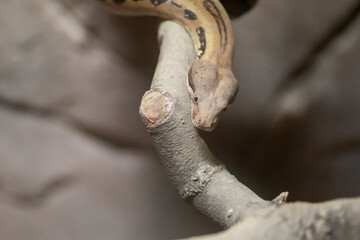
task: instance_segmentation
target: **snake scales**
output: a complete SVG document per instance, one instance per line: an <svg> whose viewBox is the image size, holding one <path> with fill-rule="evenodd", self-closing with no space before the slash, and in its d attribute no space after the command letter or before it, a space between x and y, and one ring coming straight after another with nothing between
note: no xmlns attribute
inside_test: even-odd
<svg viewBox="0 0 360 240"><path fill-rule="evenodd" d="M235 16L240 15L249 9L255 4L256 0L223 0L219 2L218 0L99 0L120 14L127 15L151 15L175 21L182 25L190 35L197 52L197 58L192 65L189 71L188 80L188 87L192 102L192 117L194 125L198 128L207 131L212 131L216 126L218 122L219 116L234 99L238 89L238 84L232 71L232 62L234 51L234 44L233 33L229 17L224 7L224 5L231 16Z"/></svg>

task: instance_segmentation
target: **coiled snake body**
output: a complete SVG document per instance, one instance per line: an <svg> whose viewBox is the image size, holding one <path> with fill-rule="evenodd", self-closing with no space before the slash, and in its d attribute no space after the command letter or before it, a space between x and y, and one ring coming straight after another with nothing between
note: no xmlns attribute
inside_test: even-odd
<svg viewBox="0 0 360 240"><path fill-rule="evenodd" d="M175 21L182 25L190 35L197 51L197 59L192 65L189 71L188 82L188 87L192 102L192 117L194 125L198 128L207 131L212 131L218 123L219 116L234 99L238 89L238 85L231 69L234 50L234 44L232 28L228 14L222 5L218 0L99 0L121 14L126 15L132 14L139 15L152 15ZM254 0L223 0L224 5L230 6L235 2L240 3L241 11L235 12L241 14L243 9L248 10L255 2ZM234 12L233 7L229 13Z"/></svg>

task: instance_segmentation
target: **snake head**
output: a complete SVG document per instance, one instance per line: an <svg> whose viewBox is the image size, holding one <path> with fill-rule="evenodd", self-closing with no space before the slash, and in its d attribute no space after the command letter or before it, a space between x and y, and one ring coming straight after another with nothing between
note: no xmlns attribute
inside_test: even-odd
<svg viewBox="0 0 360 240"><path fill-rule="evenodd" d="M192 117L194 125L201 130L212 131L216 126L218 122L220 114L234 101L238 88L238 84L231 70L229 69L218 69L215 65L208 61L195 61L189 72L188 82L189 90L192 101Z"/></svg>

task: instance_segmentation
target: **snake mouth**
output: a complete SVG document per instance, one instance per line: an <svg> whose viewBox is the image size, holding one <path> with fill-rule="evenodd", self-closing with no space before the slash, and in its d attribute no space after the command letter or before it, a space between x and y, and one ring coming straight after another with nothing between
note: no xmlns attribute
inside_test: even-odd
<svg viewBox="0 0 360 240"><path fill-rule="evenodd" d="M197 120L194 119L193 121L195 126L199 129L204 131L209 132L213 131L217 125L218 121L217 120L212 122L209 124L202 124L201 119Z"/></svg>
<svg viewBox="0 0 360 240"><path fill-rule="evenodd" d="M204 125L197 127L200 129L204 131L209 132L213 131L217 125L218 121L215 121L213 122L209 125Z"/></svg>
<svg viewBox="0 0 360 240"><path fill-rule="evenodd" d="M202 116L200 113L194 113L194 110L193 113L192 119L195 126L197 128L204 131L210 132L214 130L218 123L219 118L218 115L212 118Z"/></svg>

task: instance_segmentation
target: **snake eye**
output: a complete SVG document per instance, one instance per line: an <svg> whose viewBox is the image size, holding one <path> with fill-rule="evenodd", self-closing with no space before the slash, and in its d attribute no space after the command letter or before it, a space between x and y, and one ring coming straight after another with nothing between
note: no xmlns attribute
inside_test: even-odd
<svg viewBox="0 0 360 240"><path fill-rule="evenodd" d="M194 97L194 101L197 102L198 101L198 97L196 97L198 96Z"/></svg>
<svg viewBox="0 0 360 240"><path fill-rule="evenodd" d="M226 107L223 109L224 113L227 109L227 107Z"/></svg>

